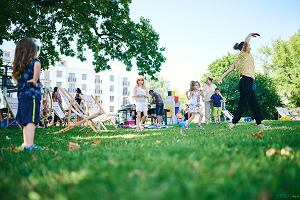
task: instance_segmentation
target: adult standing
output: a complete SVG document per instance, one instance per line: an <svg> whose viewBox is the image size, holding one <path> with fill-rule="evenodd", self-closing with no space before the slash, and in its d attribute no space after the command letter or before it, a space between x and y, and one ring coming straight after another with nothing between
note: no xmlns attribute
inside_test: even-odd
<svg viewBox="0 0 300 200"><path fill-rule="evenodd" d="M207 123L211 122L211 116L213 105L212 106L211 96L215 93L215 89L218 87L216 85L212 83L213 79L209 77L208 76L206 83L203 88L204 94L204 98L203 98L205 109L205 122Z"/></svg>
<svg viewBox="0 0 300 200"><path fill-rule="evenodd" d="M261 36L257 33L250 33L243 42L234 44L234 50L239 50L240 52L237 59L234 64L232 64L230 68L224 73L219 81L221 83L223 79L229 75L234 69L239 73L241 77L239 83L240 98L238 103L238 107L234 115L232 122L229 126L230 129L233 129L240 119L248 102L253 112L254 117L258 126L262 129L268 128L262 124L262 117L259 105L255 94L253 89L254 87L255 71L254 60L252 55L250 52L251 49L249 44L251 37Z"/></svg>
<svg viewBox="0 0 300 200"><path fill-rule="evenodd" d="M155 92L152 90L150 90L149 93L152 97L152 102L150 102L156 105L156 113L157 125L161 127L162 117L164 114L164 105L163 100L160 94L156 92Z"/></svg>
<svg viewBox="0 0 300 200"><path fill-rule="evenodd" d="M53 102L58 102L58 103L62 109L62 99L58 89L58 87L54 87L54 90L52 94L52 98ZM54 113L54 118L53 125L55 126L57 121L59 120L61 124L61 121L57 115L55 114Z"/></svg>

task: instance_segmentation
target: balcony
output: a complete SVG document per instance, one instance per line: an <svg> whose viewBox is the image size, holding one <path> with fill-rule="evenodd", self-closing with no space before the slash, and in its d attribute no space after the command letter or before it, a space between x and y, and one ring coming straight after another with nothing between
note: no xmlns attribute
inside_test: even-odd
<svg viewBox="0 0 300 200"><path fill-rule="evenodd" d="M68 77L68 82L76 82L76 77Z"/></svg>
<svg viewBox="0 0 300 200"><path fill-rule="evenodd" d="M130 82L126 81L123 81L122 84L122 86L130 86Z"/></svg>
<svg viewBox="0 0 300 200"><path fill-rule="evenodd" d="M95 84L102 84L102 80L96 79L95 80Z"/></svg>

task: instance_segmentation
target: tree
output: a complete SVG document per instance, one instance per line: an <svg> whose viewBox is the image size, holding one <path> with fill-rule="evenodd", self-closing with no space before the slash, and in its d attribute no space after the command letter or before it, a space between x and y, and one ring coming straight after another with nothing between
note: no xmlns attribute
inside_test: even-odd
<svg viewBox="0 0 300 200"><path fill-rule="evenodd" d="M234 62L237 57L237 55L233 54L227 54L221 58L216 60L212 63L209 65L208 69L208 73L204 74L201 82L206 82L207 78L210 77L216 80L220 79L223 73L227 70L228 70L231 64L234 63Z"/></svg>
<svg viewBox="0 0 300 200"><path fill-rule="evenodd" d="M60 0L1 0L0 35L0 45L5 40L17 41L24 37L31 37L40 40L41 47L39 56L45 68L59 60L60 54L68 56L76 57L82 61L87 60L84 54L87 49L92 51L94 59L93 63L96 72L112 68L108 64L108 60L117 60L123 62L126 66L127 71L131 70L133 61L135 61L140 75L149 74L152 78L160 69L161 65L165 60L163 54L164 48L158 46L159 36L154 30L148 20L142 17L138 23L133 22L129 15L129 5L132 0L89 0L85 1L73 0L64 1Z"/></svg>
<svg viewBox="0 0 300 200"><path fill-rule="evenodd" d="M281 39L278 39L273 42L271 46L265 46L260 49L260 58L263 64L264 71L267 71L274 80L280 92L281 96L288 100L291 106L300 107L300 31L299 31L288 39L290 40L285 41Z"/></svg>
<svg viewBox="0 0 300 200"><path fill-rule="evenodd" d="M277 93L276 87L272 79L268 75L262 74L257 74L255 80L256 85L255 92L261 108L262 115L264 119L277 119L277 113L275 107L282 105L279 95ZM233 72L220 84L218 84L222 94L226 99L226 109L233 113L237 108L239 97L239 81L240 77L237 72ZM229 67L234 61L237 56L229 54L219 59L218 59L211 64L208 68L209 72L203 76L205 78L209 76L216 80L218 80L221 76ZM251 116L252 111L248 105L244 113L244 116Z"/></svg>
<svg viewBox="0 0 300 200"><path fill-rule="evenodd" d="M160 76L156 76L155 79L151 80L149 76L145 78L147 79L146 80L145 83L146 87L150 90L150 89L154 90L154 91L159 93L162 97L163 98L164 98L168 95L169 83L169 82L164 79L164 78Z"/></svg>

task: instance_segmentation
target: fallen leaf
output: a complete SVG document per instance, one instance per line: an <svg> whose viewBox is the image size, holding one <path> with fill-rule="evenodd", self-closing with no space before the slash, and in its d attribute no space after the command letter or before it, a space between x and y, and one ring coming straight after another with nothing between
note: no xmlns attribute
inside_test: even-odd
<svg viewBox="0 0 300 200"><path fill-rule="evenodd" d="M155 143L157 144L161 144L161 141L160 140L156 140Z"/></svg>
<svg viewBox="0 0 300 200"><path fill-rule="evenodd" d="M257 139L261 139L263 135L263 131L259 130L261 131L256 132L258 133L252 134L251 133L251 137Z"/></svg>
<svg viewBox="0 0 300 200"><path fill-rule="evenodd" d="M101 142L101 140L93 140L92 142L97 145L99 145Z"/></svg>
<svg viewBox="0 0 300 200"><path fill-rule="evenodd" d="M270 157L276 154L277 153L276 149L272 148L268 150L267 149L266 154L269 158Z"/></svg>
<svg viewBox="0 0 300 200"><path fill-rule="evenodd" d="M81 146L77 143L69 142L69 150L78 150L80 147Z"/></svg>
<svg viewBox="0 0 300 200"><path fill-rule="evenodd" d="M286 148L281 149L280 154L283 155L287 156L291 155L292 149L293 148L288 147L284 147Z"/></svg>
<svg viewBox="0 0 300 200"><path fill-rule="evenodd" d="M10 140L11 138L7 136L6 135L6 140Z"/></svg>

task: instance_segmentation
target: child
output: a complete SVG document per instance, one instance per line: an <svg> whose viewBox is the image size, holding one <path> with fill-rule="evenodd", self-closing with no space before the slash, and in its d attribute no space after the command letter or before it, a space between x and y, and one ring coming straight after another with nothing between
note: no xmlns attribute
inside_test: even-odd
<svg viewBox="0 0 300 200"><path fill-rule="evenodd" d="M221 109L221 100L223 100L224 99L222 95L221 96L220 91L218 87L217 89L216 87L215 92L211 97L211 98L213 102L213 112L214 122L216 123L220 123Z"/></svg>
<svg viewBox="0 0 300 200"><path fill-rule="evenodd" d="M186 97L187 95L188 100L191 100L189 104L189 108L191 116L189 117L184 126L184 128L188 129L188 124L194 119L196 114L198 113L199 114L199 118L198 125L195 127L200 128L202 128L201 122L203 117L202 109L200 103L200 96L204 96L203 90L200 89L200 83L197 81L191 81L190 86L190 90L186 92Z"/></svg>
<svg viewBox="0 0 300 200"><path fill-rule="evenodd" d="M40 147L34 144L35 125L37 125L40 119L40 113L41 91L41 84L39 78L41 69L41 65L40 61L36 59L38 48L34 42L32 38L24 38L19 41L16 46L14 59L13 64L13 71L12 75L13 79L17 84L18 108L17 114L16 118L18 122L23 128L23 143L21 146L20 150L35 151L40 149Z"/></svg>
<svg viewBox="0 0 300 200"><path fill-rule="evenodd" d="M147 89L145 87L144 83L144 79L145 78L141 77L137 79L135 89L134 87L133 96L131 97L135 98L136 104L136 110L137 114L136 121L136 130L141 130L144 128L140 125L143 124L145 120L148 116L148 103L147 99L148 93ZM141 114L143 111L143 116L141 120Z"/></svg>

